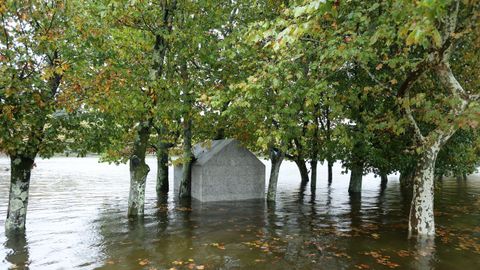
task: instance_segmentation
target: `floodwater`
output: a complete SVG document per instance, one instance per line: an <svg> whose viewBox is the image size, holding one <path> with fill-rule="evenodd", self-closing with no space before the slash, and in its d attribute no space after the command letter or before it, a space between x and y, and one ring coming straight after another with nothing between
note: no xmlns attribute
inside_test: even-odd
<svg viewBox="0 0 480 270"><path fill-rule="evenodd" d="M126 218L129 179L128 167L98 163L97 158L57 158L38 160L32 176L26 235L7 236L0 228L0 269L240 269L476 269L480 266L480 177L474 174L466 181L446 180L438 185L436 192L436 210L437 236L434 242L418 242L407 238L407 217L409 200L402 196L397 177L392 175L385 190L381 192L379 179L369 175L365 176L362 196L354 198L347 196L348 175L341 174L341 166L334 167L334 184L329 188L326 182L326 167L320 167L317 192L313 195L309 189L301 190L299 175L294 164L286 163L282 166L276 204L268 205L262 201L201 204L195 201L189 204L176 202L171 191L169 197L158 202L155 193L155 158L148 159L152 171L148 178L144 220L132 222ZM3 228L8 204L9 162L8 158L0 158L0 227Z"/></svg>

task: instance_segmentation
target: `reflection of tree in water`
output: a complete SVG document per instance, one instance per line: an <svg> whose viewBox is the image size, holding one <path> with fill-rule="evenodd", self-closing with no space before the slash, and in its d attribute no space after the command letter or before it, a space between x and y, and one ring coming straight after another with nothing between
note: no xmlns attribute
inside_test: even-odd
<svg viewBox="0 0 480 270"><path fill-rule="evenodd" d="M15 266L13 269L29 269L29 249L26 237L25 231L19 231L15 232L6 233L7 240L4 245L6 248L12 250L7 253L5 260Z"/></svg>
<svg viewBox="0 0 480 270"><path fill-rule="evenodd" d="M102 211L97 221L98 233L99 239L98 244L101 248L101 254L104 265L96 269L136 269L141 264L149 262L147 258L152 258L154 255L148 247L152 234L151 228L146 228L145 224L149 222L147 218L138 217L134 219L128 219L125 212L120 210L113 211L111 210Z"/></svg>
<svg viewBox="0 0 480 270"><path fill-rule="evenodd" d="M158 223L156 234L156 238L162 237L164 233L167 229L169 225L170 218L169 216L169 212L168 193L161 193L157 198L157 210L155 214L157 219Z"/></svg>
<svg viewBox="0 0 480 270"><path fill-rule="evenodd" d="M350 214L350 222L351 220L350 226L352 231L357 230L361 230L362 220L362 212L361 214L362 203L361 199L362 197L360 193L355 193L350 195L349 199L350 211L349 216Z"/></svg>
<svg viewBox="0 0 480 270"><path fill-rule="evenodd" d="M423 238L420 238L413 240L415 242L414 247L415 245L415 252L417 255L415 260L412 260L412 269L419 269L426 270L435 269L436 252L435 251L435 242L433 237L427 237Z"/></svg>

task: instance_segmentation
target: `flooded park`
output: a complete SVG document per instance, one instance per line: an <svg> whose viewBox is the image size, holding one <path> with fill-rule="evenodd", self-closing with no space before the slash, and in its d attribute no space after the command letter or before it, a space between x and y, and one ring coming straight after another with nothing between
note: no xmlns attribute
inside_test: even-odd
<svg viewBox="0 0 480 270"><path fill-rule="evenodd" d="M361 197L350 197L347 193L349 174L341 174L342 169L337 163L334 167L334 179L330 188L325 180L326 166L319 166L317 191L313 195L308 186L302 190L296 165L289 162L282 167L278 185L277 203L268 204L263 200L203 203L194 200L188 205L178 203L171 191L167 199L157 200L153 173L147 178L145 215L143 220L129 222L126 213L129 186L127 166L98 163L97 157L79 158L56 157L48 160L39 159L32 175L28 218L25 234L10 236L0 233L0 269L309 269L470 269L480 261L480 176L470 175L467 180L445 179L436 186L435 214L438 234L433 244L420 247L415 239L408 240L407 229L410 199L402 196L397 176L391 174L387 187L382 191L379 179L370 174L365 177ZM9 158L0 158L0 228L4 225L8 200ZM155 158L147 158L149 166L155 171Z"/></svg>
<svg viewBox="0 0 480 270"><path fill-rule="evenodd" d="M480 39L480 0L352 1L330 0L181 0L1 0L0 13L0 269L130 270L281 269L345 270L352 269L480 270Z"/></svg>

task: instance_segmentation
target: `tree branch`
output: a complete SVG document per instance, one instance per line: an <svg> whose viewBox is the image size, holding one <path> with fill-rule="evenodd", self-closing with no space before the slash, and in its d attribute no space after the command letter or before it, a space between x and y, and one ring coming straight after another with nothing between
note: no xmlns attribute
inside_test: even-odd
<svg viewBox="0 0 480 270"><path fill-rule="evenodd" d="M407 102L405 104L405 113L407 117L407 118L414 129L415 135L418 140L423 144L425 142L425 138L422 133L416 121L413 116L410 106L409 93L407 92L405 97L407 100Z"/></svg>

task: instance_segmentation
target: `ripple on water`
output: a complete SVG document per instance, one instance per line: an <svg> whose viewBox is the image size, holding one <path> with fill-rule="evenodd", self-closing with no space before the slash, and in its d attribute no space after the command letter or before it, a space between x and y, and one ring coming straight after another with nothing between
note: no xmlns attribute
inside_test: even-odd
<svg viewBox="0 0 480 270"><path fill-rule="evenodd" d="M436 242L419 254L417 245L406 237L409 199L401 197L397 176L391 176L386 190L381 193L379 179L369 175L365 176L362 197L348 197L348 175L343 175L339 166L334 167L335 179L330 188L325 181L326 167L320 167L316 192L313 196L309 186L303 189L299 185L299 178L295 164L286 162L282 167L276 204L268 204L262 201L230 202L203 204L195 202L185 205L175 200L171 191L166 203L156 203L155 186L156 161L152 158L147 159L152 171L148 178L144 219L133 222L126 218L129 178L128 167L98 163L96 158L58 158L38 160L32 178L26 236L7 237L0 232L0 270L15 264L21 268L28 264L33 269L138 269L152 267L160 269L175 267L203 266L207 269L348 269L356 268L387 269L398 267L402 269L434 268L439 269L470 269L474 265L480 265L480 251L476 250L480 241L480 179L475 175L465 182L445 181L437 187L435 204L438 235ZM9 166L9 159L0 158L0 227L4 226L8 195L9 172L4 170Z"/></svg>

